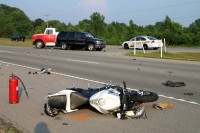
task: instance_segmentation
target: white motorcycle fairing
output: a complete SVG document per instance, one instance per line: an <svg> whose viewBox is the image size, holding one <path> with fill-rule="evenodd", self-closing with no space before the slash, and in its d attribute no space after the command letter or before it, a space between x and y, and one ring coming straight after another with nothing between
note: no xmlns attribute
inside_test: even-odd
<svg viewBox="0 0 200 133"><path fill-rule="evenodd" d="M65 113L67 113L79 110L76 108L80 106L88 103L88 99L89 98L85 97L78 92L71 90L63 90L61 91L51 95L48 95L48 105L52 108L60 109L61 110Z"/></svg>
<svg viewBox="0 0 200 133"><path fill-rule="evenodd" d="M72 92L76 92L72 90L63 90L61 91L51 95L48 95L49 99L51 97L64 96L62 95L66 96L66 106L65 111L63 110L64 113L71 112L79 110L77 109L72 110L70 106L70 96Z"/></svg>
<svg viewBox="0 0 200 133"><path fill-rule="evenodd" d="M121 93L114 89L105 89L107 90L103 90L91 96L89 100L90 105L96 109L100 112L104 114L108 114L108 113L116 111L118 108L119 110L120 105L121 105L120 101L120 97L119 94Z"/></svg>

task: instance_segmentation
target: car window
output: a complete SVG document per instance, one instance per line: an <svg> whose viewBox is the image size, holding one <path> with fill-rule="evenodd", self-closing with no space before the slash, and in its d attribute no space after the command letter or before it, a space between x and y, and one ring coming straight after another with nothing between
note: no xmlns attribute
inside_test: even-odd
<svg viewBox="0 0 200 133"><path fill-rule="evenodd" d="M58 38L63 39L65 39L68 33L69 32L60 32L58 36Z"/></svg>
<svg viewBox="0 0 200 133"><path fill-rule="evenodd" d="M140 37L141 41L146 41L146 39L144 37Z"/></svg>
<svg viewBox="0 0 200 133"><path fill-rule="evenodd" d="M141 37L138 37L137 36L136 41L141 41Z"/></svg>
<svg viewBox="0 0 200 133"><path fill-rule="evenodd" d="M74 32L70 32L68 35L68 39L74 39L75 37L75 33Z"/></svg>
<svg viewBox="0 0 200 133"><path fill-rule="evenodd" d="M150 40L159 40L157 38L150 36L146 37Z"/></svg>
<svg viewBox="0 0 200 133"><path fill-rule="evenodd" d="M76 34L76 39L80 39L78 40L83 39L83 35L84 36L82 33L78 32Z"/></svg>
<svg viewBox="0 0 200 133"><path fill-rule="evenodd" d="M53 30L47 30L45 34L53 34Z"/></svg>

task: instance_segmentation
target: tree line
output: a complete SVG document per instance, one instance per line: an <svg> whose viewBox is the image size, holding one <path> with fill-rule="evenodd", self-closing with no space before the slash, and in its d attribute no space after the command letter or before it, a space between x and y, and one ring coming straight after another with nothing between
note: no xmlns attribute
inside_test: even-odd
<svg viewBox="0 0 200 133"><path fill-rule="evenodd" d="M133 20L129 20L129 24L114 22L107 24L105 21L105 17L98 12L94 12L90 17L90 19L85 19L79 22L78 24L74 25L70 23L67 24L59 21L60 20L52 20L48 21L48 25L57 29L57 31L69 30L72 31L80 31L89 32L96 37L106 40L107 44L112 45L121 45L122 42L130 39L136 36L143 35L149 35L161 39L165 38L167 45L180 46L200 46L200 18L195 20L194 22L187 27L184 27L178 23L171 20L169 16L166 16L164 21L160 22L156 22L154 25L140 26L135 24ZM39 33L43 33L47 26L47 22L40 18L32 21L23 11L17 8L8 6L0 3L0 37L9 37L14 34L23 35L30 39L33 34Z"/></svg>

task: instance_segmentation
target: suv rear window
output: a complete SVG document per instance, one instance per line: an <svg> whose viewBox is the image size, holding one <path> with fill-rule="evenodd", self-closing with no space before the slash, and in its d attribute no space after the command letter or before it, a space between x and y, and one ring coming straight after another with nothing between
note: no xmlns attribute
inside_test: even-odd
<svg viewBox="0 0 200 133"><path fill-rule="evenodd" d="M58 36L59 39L64 40L65 40L66 36L67 38L68 32L60 32Z"/></svg>

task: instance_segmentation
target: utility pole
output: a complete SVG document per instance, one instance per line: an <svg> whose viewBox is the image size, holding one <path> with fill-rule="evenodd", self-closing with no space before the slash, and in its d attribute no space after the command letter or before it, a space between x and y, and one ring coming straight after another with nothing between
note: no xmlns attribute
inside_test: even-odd
<svg viewBox="0 0 200 133"><path fill-rule="evenodd" d="M46 17L47 29L48 27L48 19L49 15L45 15Z"/></svg>

